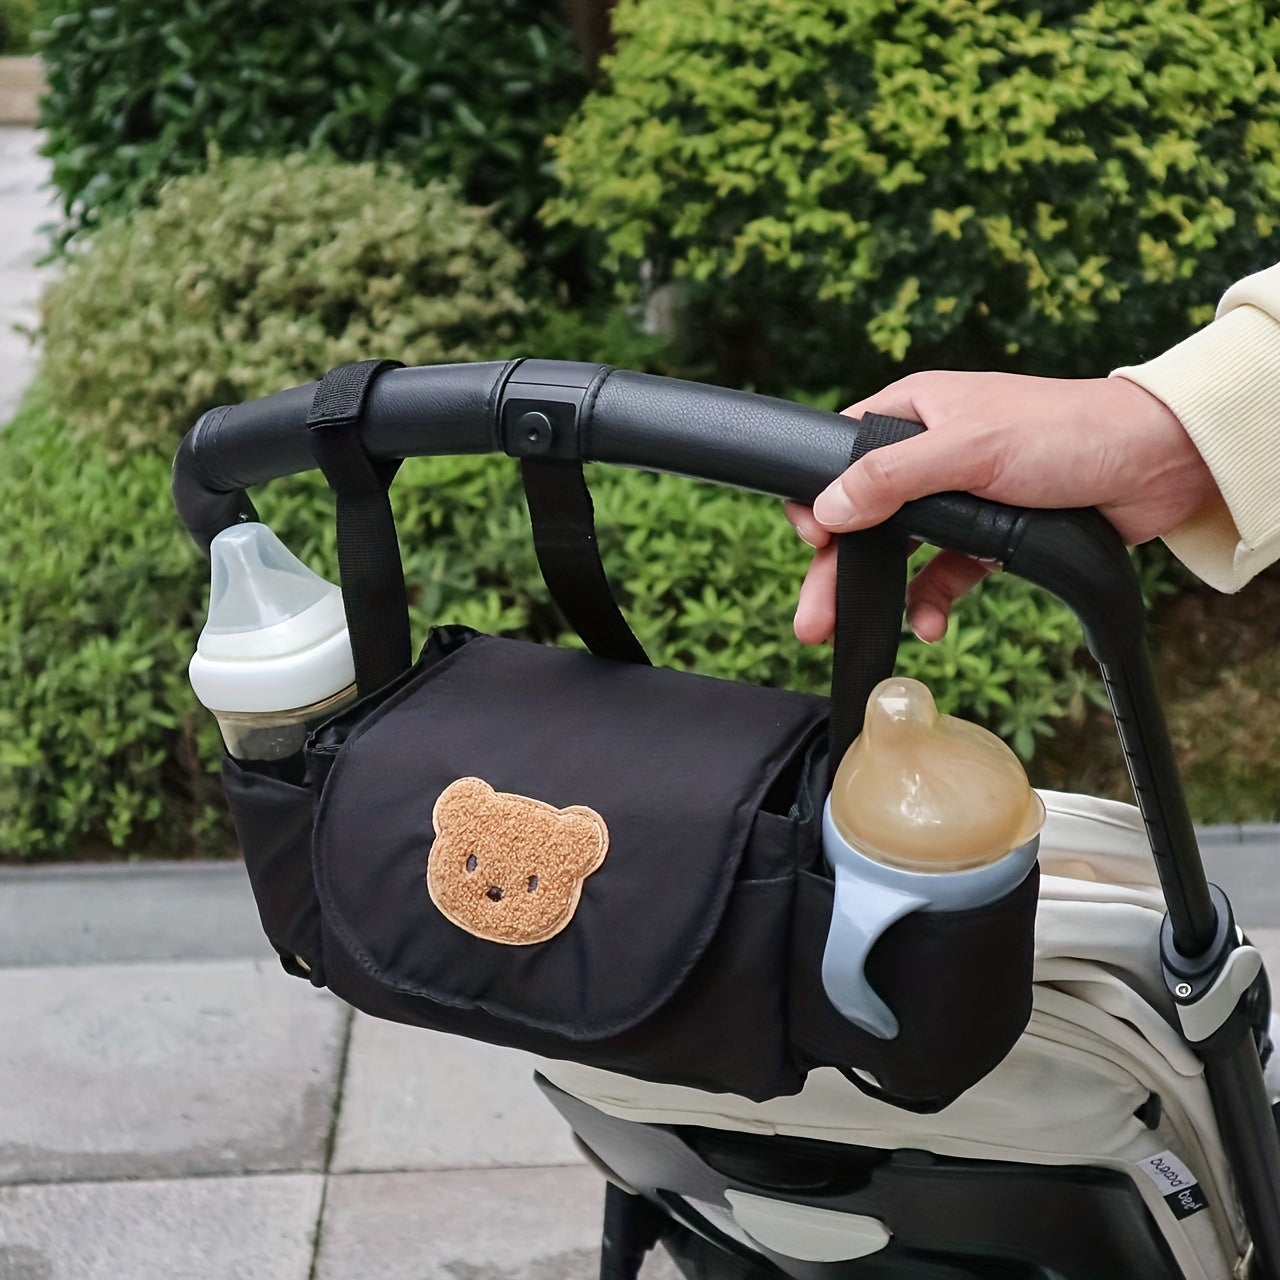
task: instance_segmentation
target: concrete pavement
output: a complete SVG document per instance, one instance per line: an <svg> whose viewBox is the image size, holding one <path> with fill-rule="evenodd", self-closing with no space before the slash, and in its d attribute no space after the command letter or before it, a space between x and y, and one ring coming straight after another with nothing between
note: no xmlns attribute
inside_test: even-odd
<svg viewBox="0 0 1280 1280"><path fill-rule="evenodd" d="M48 273L37 265L47 246L39 228L56 219L57 211L48 183L49 163L37 154L39 136L33 128L0 125L0 427L9 420L36 369L37 351L24 330L34 328L38 318L38 297Z"/></svg>
<svg viewBox="0 0 1280 1280"><path fill-rule="evenodd" d="M0 869L0 1280L591 1280L596 1275L603 1183L581 1160L565 1127L535 1088L525 1055L371 1020L282 973L262 938L242 865L227 863ZM675 1275L666 1257L653 1258L645 1279Z"/></svg>

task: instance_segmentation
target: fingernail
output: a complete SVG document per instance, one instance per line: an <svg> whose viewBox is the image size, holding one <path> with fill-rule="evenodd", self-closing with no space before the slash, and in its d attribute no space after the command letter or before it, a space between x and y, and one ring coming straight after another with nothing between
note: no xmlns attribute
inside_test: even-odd
<svg viewBox="0 0 1280 1280"><path fill-rule="evenodd" d="M918 640L925 644L930 645L934 644L941 635L928 636L922 632L931 620L936 624L938 611L931 606L923 605L908 610L907 620L911 630ZM945 619L943 619L943 632L945 632ZM936 631L936 625L932 629Z"/></svg>
<svg viewBox="0 0 1280 1280"><path fill-rule="evenodd" d="M795 531L800 540L810 547L810 548L817 549L817 544L810 539L803 531L797 527Z"/></svg>
<svg viewBox="0 0 1280 1280"><path fill-rule="evenodd" d="M835 481L820 494L813 504L813 512L816 519L822 524L832 526L846 523L854 517L855 513L854 505L839 482Z"/></svg>

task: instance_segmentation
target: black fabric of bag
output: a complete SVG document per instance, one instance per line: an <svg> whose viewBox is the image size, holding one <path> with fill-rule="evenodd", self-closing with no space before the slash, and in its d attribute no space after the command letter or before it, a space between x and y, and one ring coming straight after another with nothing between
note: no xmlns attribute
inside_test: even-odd
<svg viewBox="0 0 1280 1280"><path fill-rule="evenodd" d="M314 803L311 789L270 774L263 765L239 762L224 755L222 773L223 786L265 934L288 971L296 976L312 976L321 985L319 908L310 871L310 851Z"/></svg>
<svg viewBox="0 0 1280 1280"><path fill-rule="evenodd" d="M788 816L810 746L823 730L823 699L598 658L586 653L482 636L458 644L456 635L430 647L412 678L352 727L327 772L314 829L314 875L321 912L325 981L337 994L367 1012L562 1057L760 1097L798 1087L802 1078L786 1048L786 964L796 859L795 820ZM459 776L479 777L498 792L532 797L556 808L587 805L607 823L610 844L602 865L584 879L578 909L560 934L535 945L509 945L474 936L438 911L425 887L435 800ZM528 873L543 874L536 849L529 850Z"/></svg>
<svg viewBox="0 0 1280 1280"><path fill-rule="evenodd" d="M363 616L352 630L358 669L392 671L380 688L361 685L362 700L312 734L304 757L279 766L227 759L223 781L265 931L287 969L376 1016L660 1081L761 1100L796 1092L814 1067L837 1067L886 1100L920 1111L942 1107L992 1069L1014 1044L1029 1018L1036 876L996 903L967 912L910 914L887 930L868 956L867 976L898 1017L901 1034L885 1042L848 1023L825 997L820 968L832 911L833 884L821 850L821 808L829 783L829 700L648 666L641 661L479 635L463 627L438 628L407 672L381 637L401 632ZM442 793L477 778L503 803L518 796L538 814L585 812L608 830L608 849L598 867L581 877L576 905L559 930L532 940L491 941L478 917L461 925L441 909L426 882ZM858 589L841 592L836 687L857 702L892 663L903 579L901 540L857 539L839 570ZM552 540L561 594L590 582L587 617L610 615L587 505L577 504L573 539ZM522 875L530 895L546 888L541 843L532 839ZM344 586L362 571L349 539L339 547ZM597 644L612 652L619 625L598 628ZM378 526L391 519L383 502L368 517ZM859 718L845 715L836 737L855 731ZM394 530L381 529L379 545L394 545ZM357 589L347 602L382 598ZM468 910L487 911L481 892Z"/></svg>
<svg viewBox="0 0 1280 1280"><path fill-rule="evenodd" d="M919 1113L940 1110L991 1072L1005 1056L1031 1016L1035 918L1039 883L1038 866L1021 883L997 901L959 912L912 912L889 927L868 954L865 970L868 981L899 1019L899 1033L893 1040L882 1039L848 1022L830 1002L821 983L807 980L820 969L835 887L825 874L802 873L798 881L791 1009L793 1047L799 1061L810 1066L836 1065L872 1095Z"/></svg>

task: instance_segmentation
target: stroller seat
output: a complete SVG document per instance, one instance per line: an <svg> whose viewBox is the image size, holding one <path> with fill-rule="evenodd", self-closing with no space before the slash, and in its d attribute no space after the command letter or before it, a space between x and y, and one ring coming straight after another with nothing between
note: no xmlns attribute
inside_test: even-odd
<svg viewBox="0 0 1280 1280"><path fill-rule="evenodd" d="M763 1102L652 1083L562 1061L539 1063L542 1085L586 1150L614 1182L647 1197L684 1225L686 1253L703 1236L741 1260L743 1276L850 1277L1004 1277L1031 1280L1222 1280L1247 1274L1247 1236L1199 1059L1184 1043L1160 970L1158 937L1165 909L1141 818L1133 806L1084 796L1041 792L1049 815L1042 834L1033 1018L1012 1053L989 1076L937 1115L912 1114L867 1096L833 1068L815 1070L799 1094Z"/></svg>

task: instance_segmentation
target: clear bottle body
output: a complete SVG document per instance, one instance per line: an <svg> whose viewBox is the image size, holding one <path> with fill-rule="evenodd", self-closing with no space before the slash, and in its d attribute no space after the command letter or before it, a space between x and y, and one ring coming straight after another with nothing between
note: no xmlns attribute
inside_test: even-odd
<svg viewBox="0 0 1280 1280"><path fill-rule="evenodd" d="M357 687L352 684L330 697L303 707L286 711L241 712L213 710L229 754L239 760L279 762L295 756L301 752L311 731L356 701Z"/></svg>

